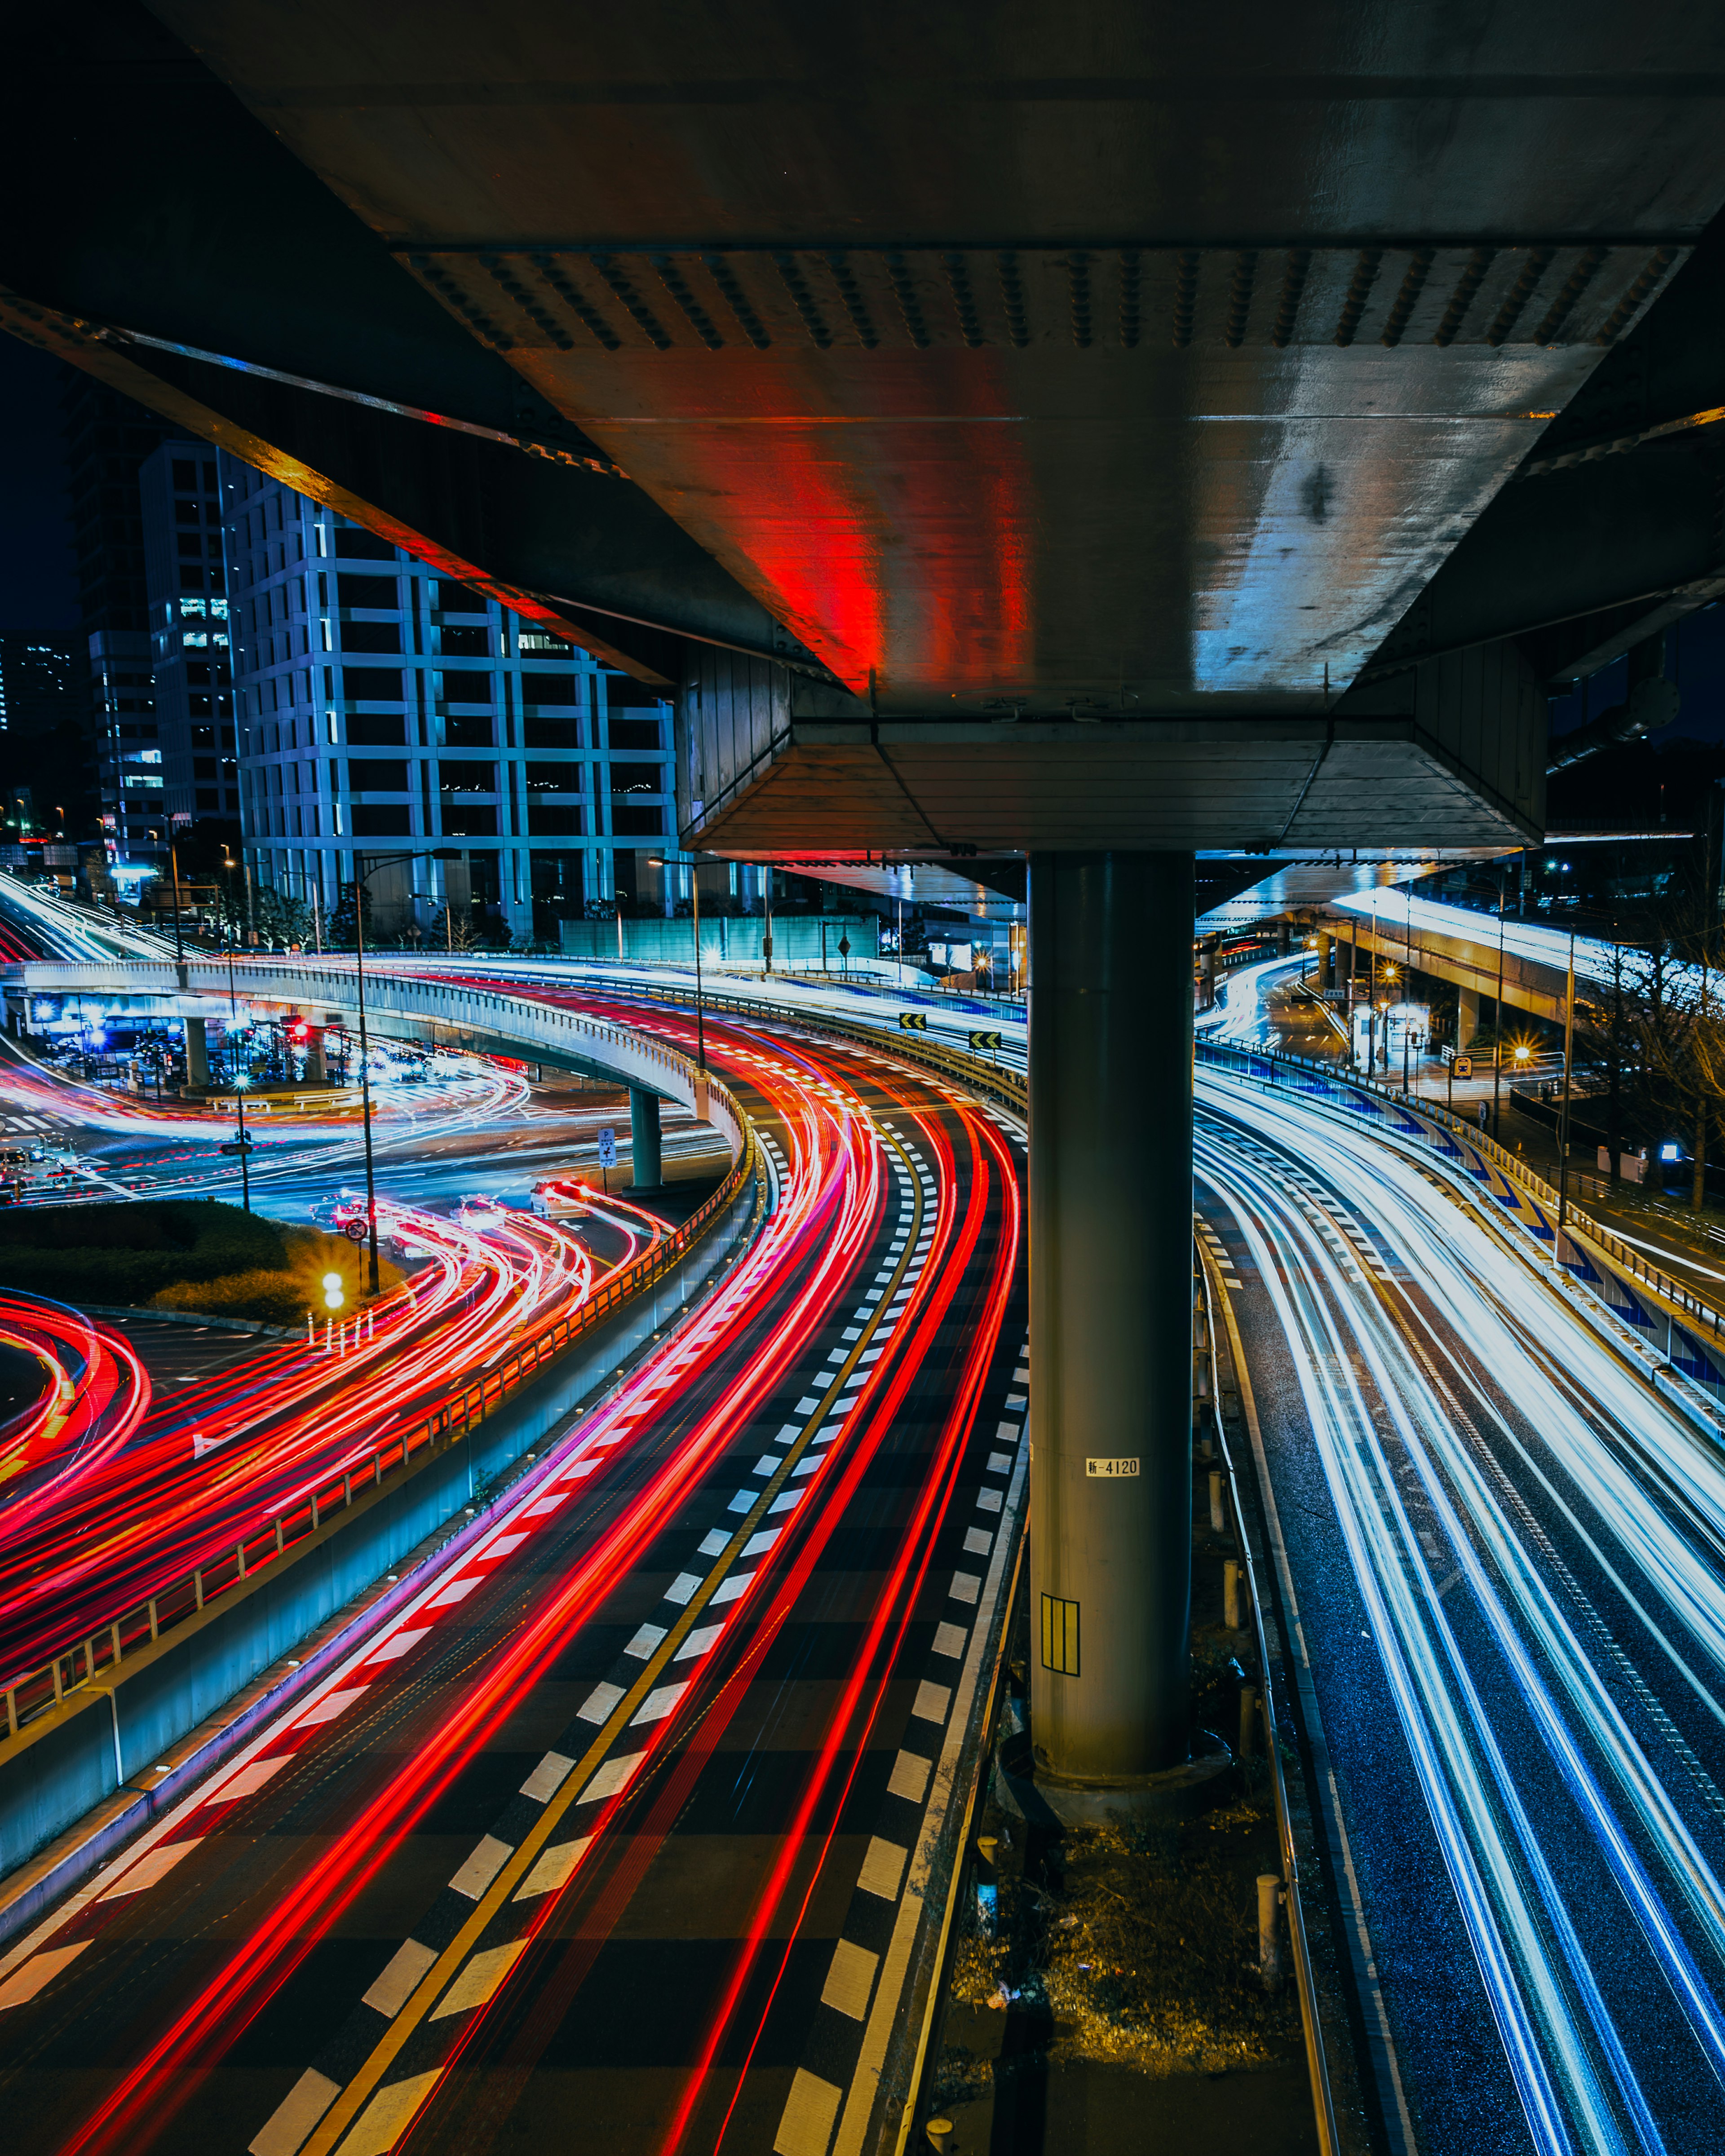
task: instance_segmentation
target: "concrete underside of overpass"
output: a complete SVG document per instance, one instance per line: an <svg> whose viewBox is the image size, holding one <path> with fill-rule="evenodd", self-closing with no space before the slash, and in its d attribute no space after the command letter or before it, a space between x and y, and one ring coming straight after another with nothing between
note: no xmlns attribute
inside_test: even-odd
<svg viewBox="0 0 1725 2156"><path fill-rule="evenodd" d="M371 13L316 3L282 13L211 0L105 0L73 22L33 25L11 73L3 323L675 695L680 706L680 821L690 842L771 855L1090 847L1501 848L1539 833L1545 687L1720 584L1710 472L1702 421L1723 401L1712 220L1725 192L1717 108L1725 29L1674 7L1644 13L1626 65L1616 10L1491 8L1464 31L1437 1L1302 16L1260 5L1222 26L1107 3L1044 13L891 7L860 23L750 1L718 14L674 0L590 19L535 0Z"/></svg>

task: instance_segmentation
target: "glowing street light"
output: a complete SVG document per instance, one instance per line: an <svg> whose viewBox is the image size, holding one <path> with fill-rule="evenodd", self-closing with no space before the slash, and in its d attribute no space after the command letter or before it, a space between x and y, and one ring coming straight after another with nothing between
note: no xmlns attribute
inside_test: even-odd
<svg viewBox="0 0 1725 2156"><path fill-rule="evenodd" d="M331 1312L344 1307L346 1297L341 1276L332 1270L322 1276L325 1306Z"/></svg>

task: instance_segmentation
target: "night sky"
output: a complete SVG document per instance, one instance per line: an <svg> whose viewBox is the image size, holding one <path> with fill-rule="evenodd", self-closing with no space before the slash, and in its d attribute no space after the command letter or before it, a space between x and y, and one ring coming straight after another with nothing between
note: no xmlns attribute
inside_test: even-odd
<svg viewBox="0 0 1725 2156"><path fill-rule="evenodd" d="M79 620L58 398L58 362L0 332L0 633L33 633L55 637L77 633ZM1677 629L1671 664L1683 696L1676 724L1657 739L1662 747L1692 739L1725 747L1725 608L1715 606L1686 618ZM1626 667L1620 662L1552 707L1553 729L1560 733L1624 699Z"/></svg>
<svg viewBox="0 0 1725 2156"><path fill-rule="evenodd" d="M80 624L58 401L59 363L11 336L0 332L0 633L39 634L53 639L77 634Z"/></svg>

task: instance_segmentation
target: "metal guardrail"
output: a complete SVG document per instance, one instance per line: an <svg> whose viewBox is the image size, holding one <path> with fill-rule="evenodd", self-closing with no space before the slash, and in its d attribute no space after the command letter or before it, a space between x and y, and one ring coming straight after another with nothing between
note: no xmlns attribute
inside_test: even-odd
<svg viewBox="0 0 1725 2156"><path fill-rule="evenodd" d="M757 1227L766 1198L757 1135L729 1091L712 1080L711 1093L721 1094L744 1133L744 1147L723 1183L693 1216L646 1253L616 1271L568 1317L552 1322L519 1346L511 1358L477 1380L451 1389L428 1404L412 1427L374 1450L362 1466L320 1481L285 1512L268 1515L213 1563L193 1571L5 1686L6 1738L11 1740L99 1673L121 1666L126 1653L146 1646L318 1532L331 1512L352 1508L357 1496L424 1462L495 1413L510 1394L682 1262L736 1200L752 1177L757 1178L757 1202L748 1232Z"/></svg>
<svg viewBox="0 0 1725 2156"><path fill-rule="evenodd" d="M1264 1609L1240 1499L1238 1474L1229 1448L1221 1405L1222 1391L1218 1343L1217 1308L1228 1306L1219 1296L1210 1262L1199 1244L1199 1264L1209 1338L1209 1417L1228 1496L1239 1562L1251 1610L1257 1653L1260 1701L1282 1863L1290 1936L1321 2156L1336 2156L1339 2145L1333 2097L1302 1903L1299 1861L1280 1751L1279 1727ZM1229 1312L1230 1355L1240 1353Z"/></svg>
<svg viewBox="0 0 1725 2156"><path fill-rule="evenodd" d="M1223 1064L1232 1059L1295 1067L1317 1078L1337 1092L1365 1094L1405 1114L1426 1116L1487 1159L1506 1179L1517 1183L1543 1206L1554 1212L1560 1202L1558 1192L1490 1135L1451 1110L1416 1095L1405 1095L1355 1074L1338 1078L1334 1063L1301 1057L1286 1052L1200 1041L1198 1060ZM1594 1219L1571 1204L1567 1207L1563 1233L1569 1239L1585 1237L1609 1255L1611 1261L1719 1336L1725 1335L1725 1320L1719 1311L1628 1246Z"/></svg>
<svg viewBox="0 0 1725 2156"><path fill-rule="evenodd" d="M928 1040L927 1037L867 1024L824 1011L752 998L730 998L703 990L701 999L702 1008L747 1019L768 1018L860 1042L961 1083L969 1091L990 1097L1022 1114L1027 1110L1027 1085L1016 1072ZM692 1008L695 999L692 988L660 988L638 983L620 983L605 992L616 1001L634 999Z"/></svg>

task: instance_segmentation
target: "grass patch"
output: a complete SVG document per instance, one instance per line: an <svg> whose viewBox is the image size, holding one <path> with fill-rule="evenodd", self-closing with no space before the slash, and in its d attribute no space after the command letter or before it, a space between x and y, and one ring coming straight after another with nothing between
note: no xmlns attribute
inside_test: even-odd
<svg viewBox="0 0 1725 2156"><path fill-rule="evenodd" d="M292 1327L302 1326L308 1308L323 1311L322 1274L340 1272L350 1312L364 1301L364 1251L344 1237L283 1224L209 1199L111 1203L0 1214L0 1283L69 1303L172 1309ZM379 1265L383 1291L400 1283L401 1273L385 1261Z"/></svg>

